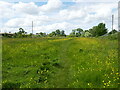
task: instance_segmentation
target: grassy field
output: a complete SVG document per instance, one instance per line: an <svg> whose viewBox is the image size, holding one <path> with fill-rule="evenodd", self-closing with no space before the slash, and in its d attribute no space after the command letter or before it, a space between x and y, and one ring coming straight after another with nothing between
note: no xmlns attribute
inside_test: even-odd
<svg viewBox="0 0 120 90"><path fill-rule="evenodd" d="M3 38L2 57L2 61L3 79L2 84L3 82L3 87L7 87L7 88L11 87L24 88L117 88L119 83L118 84L119 79L118 66L118 44L117 40L113 40L96 38L23 38L25 39L19 38Z"/></svg>

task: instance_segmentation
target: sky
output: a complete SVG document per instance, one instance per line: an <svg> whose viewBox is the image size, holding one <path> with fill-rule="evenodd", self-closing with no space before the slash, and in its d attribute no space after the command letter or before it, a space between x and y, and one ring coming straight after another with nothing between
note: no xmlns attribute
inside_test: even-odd
<svg viewBox="0 0 120 90"><path fill-rule="evenodd" d="M11 33L18 32L19 30L19 28L23 28L26 32L31 33L32 31L32 20L34 23L34 33L45 32L45 33L49 33L56 30L57 29L64 30L66 34L68 34L73 30L71 29L81 28L85 30L87 30L97 25L102 22L103 23L105 23L109 31L111 31L112 27L111 25L112 21L112 15L114 15L114 29L117 29L118 31L118 9L117 11L118 5L118 1L120 0L0 0L0 32L13 32Z"/></svg>

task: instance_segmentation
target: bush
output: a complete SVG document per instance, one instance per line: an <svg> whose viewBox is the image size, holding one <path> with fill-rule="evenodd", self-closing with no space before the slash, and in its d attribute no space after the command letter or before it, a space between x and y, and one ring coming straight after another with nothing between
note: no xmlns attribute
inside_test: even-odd
<svg viewBox="0 0 120 90"><path fill-rule="evenodd" d="M114 33L116 34L110 34L106 36L102 36L99 38L103 38L113 40L117 40L118 38L118 33Z"/></svg>

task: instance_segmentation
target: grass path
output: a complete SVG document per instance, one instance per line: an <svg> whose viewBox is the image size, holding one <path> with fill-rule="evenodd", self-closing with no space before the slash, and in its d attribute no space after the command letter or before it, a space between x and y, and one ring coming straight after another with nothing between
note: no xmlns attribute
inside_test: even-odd
<svg viewBox="0 0 120 90"><path fill-rule="evenodd" d="M69 73L70 66L72 63L70 59L72 59L68 56L68 52L67 54L69 48L71 47L69 47L71 43L71 40L66 40L68 41L63 41L65 42L61 43L61 49L59 53L59 56L60 62L62 66L61 70L60 68L56 76L55 82L55 86L58 88L61 88L68 87L68 86L70 79L70 71Z"/></svg>

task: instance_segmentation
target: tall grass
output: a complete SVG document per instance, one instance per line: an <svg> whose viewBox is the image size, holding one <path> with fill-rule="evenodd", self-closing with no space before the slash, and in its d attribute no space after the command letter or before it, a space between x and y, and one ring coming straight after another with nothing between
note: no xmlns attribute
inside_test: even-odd
<svg viewBox="0 0 120 90"><path fill-rule="evenodd" d="M3 50L2 58L3 64L2 62L3 70L3 87L6 88L14 87L19 88L117 88L119 83L118 80L119 80L118 65L118 57L117 46L118 48L117 40L113 40L94 38L27 38L21 39L15 38L6 38L4 39L3 40L3 46L2 50Z"/></svg>

